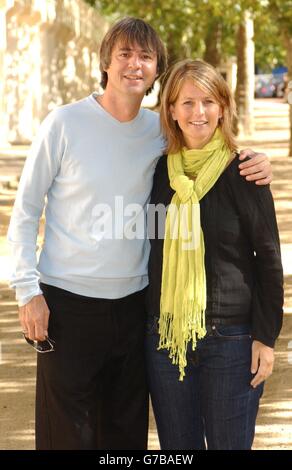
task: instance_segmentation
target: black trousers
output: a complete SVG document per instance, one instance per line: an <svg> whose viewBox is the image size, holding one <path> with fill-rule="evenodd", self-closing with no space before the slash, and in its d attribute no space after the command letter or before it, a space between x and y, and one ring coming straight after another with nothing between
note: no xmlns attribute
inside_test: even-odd
<svg viewBox="0 0 292 470"><path fill-rule="evenodd" d="M77 295L55 287L42 284L41 286L50 311L49 326L49 335L56 343L56 351L38 355L37 368L36 409L36 449L41 450L66 449L72 450L91 449L124 449L131 450L147 448L148 421L148 392L146 380L144 352L145 314L144 299L146 289L123 298L114 300L89 298Z"/></svg>

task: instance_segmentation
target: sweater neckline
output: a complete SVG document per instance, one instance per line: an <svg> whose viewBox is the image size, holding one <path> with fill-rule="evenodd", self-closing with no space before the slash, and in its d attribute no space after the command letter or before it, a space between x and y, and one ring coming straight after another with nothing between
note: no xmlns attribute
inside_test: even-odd
<svg viewBox="0 0 292 470"><path fill-rule="evenodd" d="M94 105L95 109L97 109L109 120L116 125L125 128L129 127L130 128L131 128L142 118L143 110L141 107L138 113L132 120L124 122L122 122L117 119L113 116L106 110L102 107L100 103L96 100L96 96L100 96L101 95L97 92L93 92L89 97L91 103Z"/></svg>

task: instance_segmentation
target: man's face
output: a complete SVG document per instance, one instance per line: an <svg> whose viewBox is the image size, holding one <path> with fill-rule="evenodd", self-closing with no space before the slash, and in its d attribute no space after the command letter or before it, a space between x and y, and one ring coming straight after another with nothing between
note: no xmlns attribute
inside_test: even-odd
<svg viewBox="0 0 292 470"><path fill-rule="evenodd" d="M109 90L128 95L135 96L142 98L147 90L151 87L157 75L157 56L156 52L143 49L139 44L127 45L119 42L113 47L110 66L106 70L108 76L108 80L106 90Z"/></svg>

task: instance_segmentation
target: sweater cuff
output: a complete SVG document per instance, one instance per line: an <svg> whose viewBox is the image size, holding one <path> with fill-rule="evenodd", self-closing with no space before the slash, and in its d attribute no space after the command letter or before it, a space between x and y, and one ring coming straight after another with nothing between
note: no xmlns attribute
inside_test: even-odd
<svg viewBox="0 0 292 470"><path fill-rule="evenodd" d="M18 306L21 307L25 305L34 297L38 295L42 295L43 293L38 284L37 286L25 287L17 287L16 290L16 299L18 302Z"/></svg>
<svg viewBox="0 0 292 470"><path fill-rule="evenodd" d="M271 348L274 348L276 340L276 338L268 338L263 336L259 334L252 334L252 339L258 341Z"/></svg>

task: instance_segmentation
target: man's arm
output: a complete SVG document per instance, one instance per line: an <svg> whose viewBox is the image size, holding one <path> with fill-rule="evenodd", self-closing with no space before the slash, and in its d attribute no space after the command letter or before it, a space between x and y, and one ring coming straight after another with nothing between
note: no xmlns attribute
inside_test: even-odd
<svg viewBox="0 0 292 470"><path fill-rule="evenodd" d="M27 337L42 340L47 335L48 321L48 309L39 286L39 273L37 269L37 238L39 227L39 223L43 210L47 193L52 184L59 169L61 158L60 140L57 136L58 132L58 127L55 121L54 113L51 113L42 124L31 148L23 170L13 210L7 236L11 248L13 265L11 281L11 287L16 289L16 298L20 308L19 312L21 325Z"/></svg>
<svg viewBox="0 0 292 470"><path fill-rule="evenodd" d="M240 175L245 177L249 181L255 181L255 184L260 185L266 185L271 183L272 179L272 170L270 161L266 154L262 153L257 153L250 149L245 149L240 152L240 160L244 160L247 156L251 158L249 160L239 165Z"/></svg>

